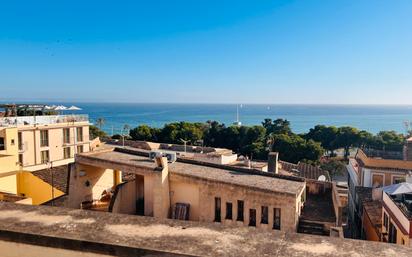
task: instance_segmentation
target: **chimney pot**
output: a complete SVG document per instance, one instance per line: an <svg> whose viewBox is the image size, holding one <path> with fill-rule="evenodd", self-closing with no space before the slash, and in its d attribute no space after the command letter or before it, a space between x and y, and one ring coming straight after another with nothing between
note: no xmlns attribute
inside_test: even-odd
<svg viewBox="0 0 412 257"><path fill-rule="evenodd" d="M268 155L268 172L278 174L279 165L278 161L278 157L279 153L277 152L270 152Z"/></svg>

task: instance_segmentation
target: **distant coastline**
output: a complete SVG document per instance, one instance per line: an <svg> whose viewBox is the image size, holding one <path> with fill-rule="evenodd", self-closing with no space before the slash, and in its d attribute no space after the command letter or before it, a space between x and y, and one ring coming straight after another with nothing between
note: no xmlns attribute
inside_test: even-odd
<svg viewBox="0 0 412 257"><path fill-rule="evenodd" d="M351 126L374 133L384 130L394 130L400 133L405 133L404 121L412 121L412 105L346 105L338 104L334 105L326 104L243 104L240 110L240 121L245 125L258 125L266 118L274 119L279 118L290 120L293 132L298 133L306 132L317 124L340 126ZM43 102L41 103L54 104L77 105L83 110L75 113L88 114L92 123L99 118L104 118L106 122L103 128L107 133L118 133L125 124L135 127L144 124L156 127L161 127L166 123L178 121L203 122L215 120L230 126L236 119L236 104L203 104L167 103L97 103L75 102L54 102ZM11 102L2 100L1 102Z"/></svg>
<svg viewBox="0 0 412 257"><path fill-rule="evenodd" d="M258 125L266 118L274 119L279 118L287 119L291 122L292 130L296 133L306 132L317 124L340 126L351 126L374 133L384 130L394 130L400 133L405 133L404 121L412 121L412 106L362 105L331 105L279 104L274 105L258 104L244 104L240 110L240 121L245 125ZM236 118L236 104L178 104L130 103L67 103L79 106L84 110L78 112L88 114L92 122L99 118L104 118L106 122L103 128L110 135L113 127L114 134L126 124L133 127L144 124L156 127L161 127L166 123L178 121L203 122L210 120L215 120L228 125L232 124Z"/></svg>

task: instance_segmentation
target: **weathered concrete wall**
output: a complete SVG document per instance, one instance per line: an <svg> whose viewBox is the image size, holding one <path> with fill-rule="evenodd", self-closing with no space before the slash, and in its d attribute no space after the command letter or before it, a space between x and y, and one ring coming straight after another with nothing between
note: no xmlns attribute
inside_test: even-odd
<svg viewBox="0 0 412 257"><path fill-rule="evenodd" d="M219 164L230 164L236 161L238 157L237 156L236 154L228 155L223 155L215 154L211 155L195 153L193 156L196 160L210 163Z"/></svg>
<svg viewBox="0 0 412 257"><path fill-rule="evenodd" d="M336 220L336 226L342 226L342 220L343 210L344 206L342 204L340 200L340 197L335 182L333 182L332 185L332 192L331 190L332 196L332 200L335 214Z"/></svg>
<svg viewBox="0 0 412 257"><path fill-rule="evenodd" d="M190 204L189 219L195 221L199 221L199 217L201 209L199 199L199 184L195 183L189 183L181 181L179 179L175 179L170 182L170 188L171 202L172 208L177 203L186 203Z"/></svg>
<svg viewBox="0 0 412 257"><path fill-rule="evenodd" d="M365 235L365 239L369 241L380 241L379 235L377 233L374 227L374 226L370 220L370 219L367 214L366 211L363 211L362 218L362 225Z"/></svg>
<svg viewBox="0 0 412 257"><path fill-rule="evenodd" d="M295 232L297 227L301 203L301 197L284 194L268 193L249 189L245 187L236 187L221 183L204 181L172 173L170 176L171 193L172 205L178 202L190 204L190 220L209 222L214 222L215 214L215 197L221 198L221 223L228 225L249 226L249 209L256 209L256 227L266 230L272 230L274 218L274 208L281 208L281 231ZM244 200L244 222L237 221L237 200ZM267 206L269 211L268 220L268 224L261 224L261 210L262 206ZM226 213L226 202L232 203L232 220L225 219Z"/></svg>
<svg viewBox="0 0 412 257"><path fill-rule="evenodd" d="M163 219L168 218L170 207L170 199L169 176L169 172L167 162L167 158L163 157L161 160L162 166L162 170L153 174L155 175L151 177L155 178L154 179L153 197L153 217Z"/></svg>
<svg viewBox="0 0 412 257"><path fill-rule="evenodd" d="M86 201L95 200L99 199L103 191L114 186L114 171L110 169L105 169L87 165L80 164L76 164L75 171L71 170L70 175L69 196L68 201L68 207L75 208L79 208L82 201ZM84 172L84 176L80 175Z"/></svg>
<svg viewBox="0 0 412 257"><path fill-rule="evenodd" d="M325 182L314 180L307 180L306 183L306 187L307 193L316 195L323 194L332 190L332 183L330 182Z"/></svg>
<svg viewBox="0 0 412 257"><path fill-rule="evenodd" d="M37 245L28 244L3 241L0 240L0 251L2 257L31 257L35 256L50 257L57 257L55 256L64 257L96 257L113 256L109 255L89 252L71 250L60 248L54 248Z"/></svg>
<svg viewBox="0 0 412 257"><path fill-rule="evenodd" d="M147 216L153 216L153 205L154 193L153 189L155 184L155 180L154 176L149 175L144 177L144 201L145 199L144 206L144 210L145 208L144 215Z"/></svg>
<svg viewBox="0 0 412 257"><path fill-rule="evenodd" d="M118 190L112 211L113 213L130 214L136 214L136 202L137 198L136 187L136 183L135 181L131 181L126 183L118 185Z"/></svg>

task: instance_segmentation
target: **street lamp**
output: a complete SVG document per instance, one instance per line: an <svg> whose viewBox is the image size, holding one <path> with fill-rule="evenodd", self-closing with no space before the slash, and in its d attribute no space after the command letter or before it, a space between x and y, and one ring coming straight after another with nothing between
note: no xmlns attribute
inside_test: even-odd
<svg viewBox="0 0 412 257"><path fill-rule="evenodd" d="M53 164L50 160L47 164L49 170L51 175L51 194L52 196L51 205L54 206L54 183L53 168L52 170L53 166Z"/></svg>
<svg viewBox="0 0 412 257"><path fill-rule="evenodd" d="M127 124L125 124L122 131L122 139L123 149L125 146L125 138L130 132L130 126ZM128 134L126 134L126 131L128 131Z"/></svg>
<svg viewBox="0 0 412 257"><path fill-rule="evenodd" d="M186 147L188 141L189 143L189 140L185 140L181 138L180 139L184 144L184 152L186 153L187 148Z"/></svg>

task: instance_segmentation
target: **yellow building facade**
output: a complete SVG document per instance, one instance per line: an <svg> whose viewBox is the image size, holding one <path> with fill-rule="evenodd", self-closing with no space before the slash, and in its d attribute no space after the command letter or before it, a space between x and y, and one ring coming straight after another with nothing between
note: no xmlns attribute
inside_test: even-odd
<svg viewBox="0 0 412 257"><path fill-rule="evenodd" d="M57 197L65 193L55 188L52 190L50 185L42 180L31 174L31 172L44 169L48 169L74 162L74 155L78 153L86 152L90 151L89 128L88 116L84 115L47 115L36 117L7 117L0 118L0 193L9 194L31 198L33 204L40 204L52 199L52 196Z"/></svg>

